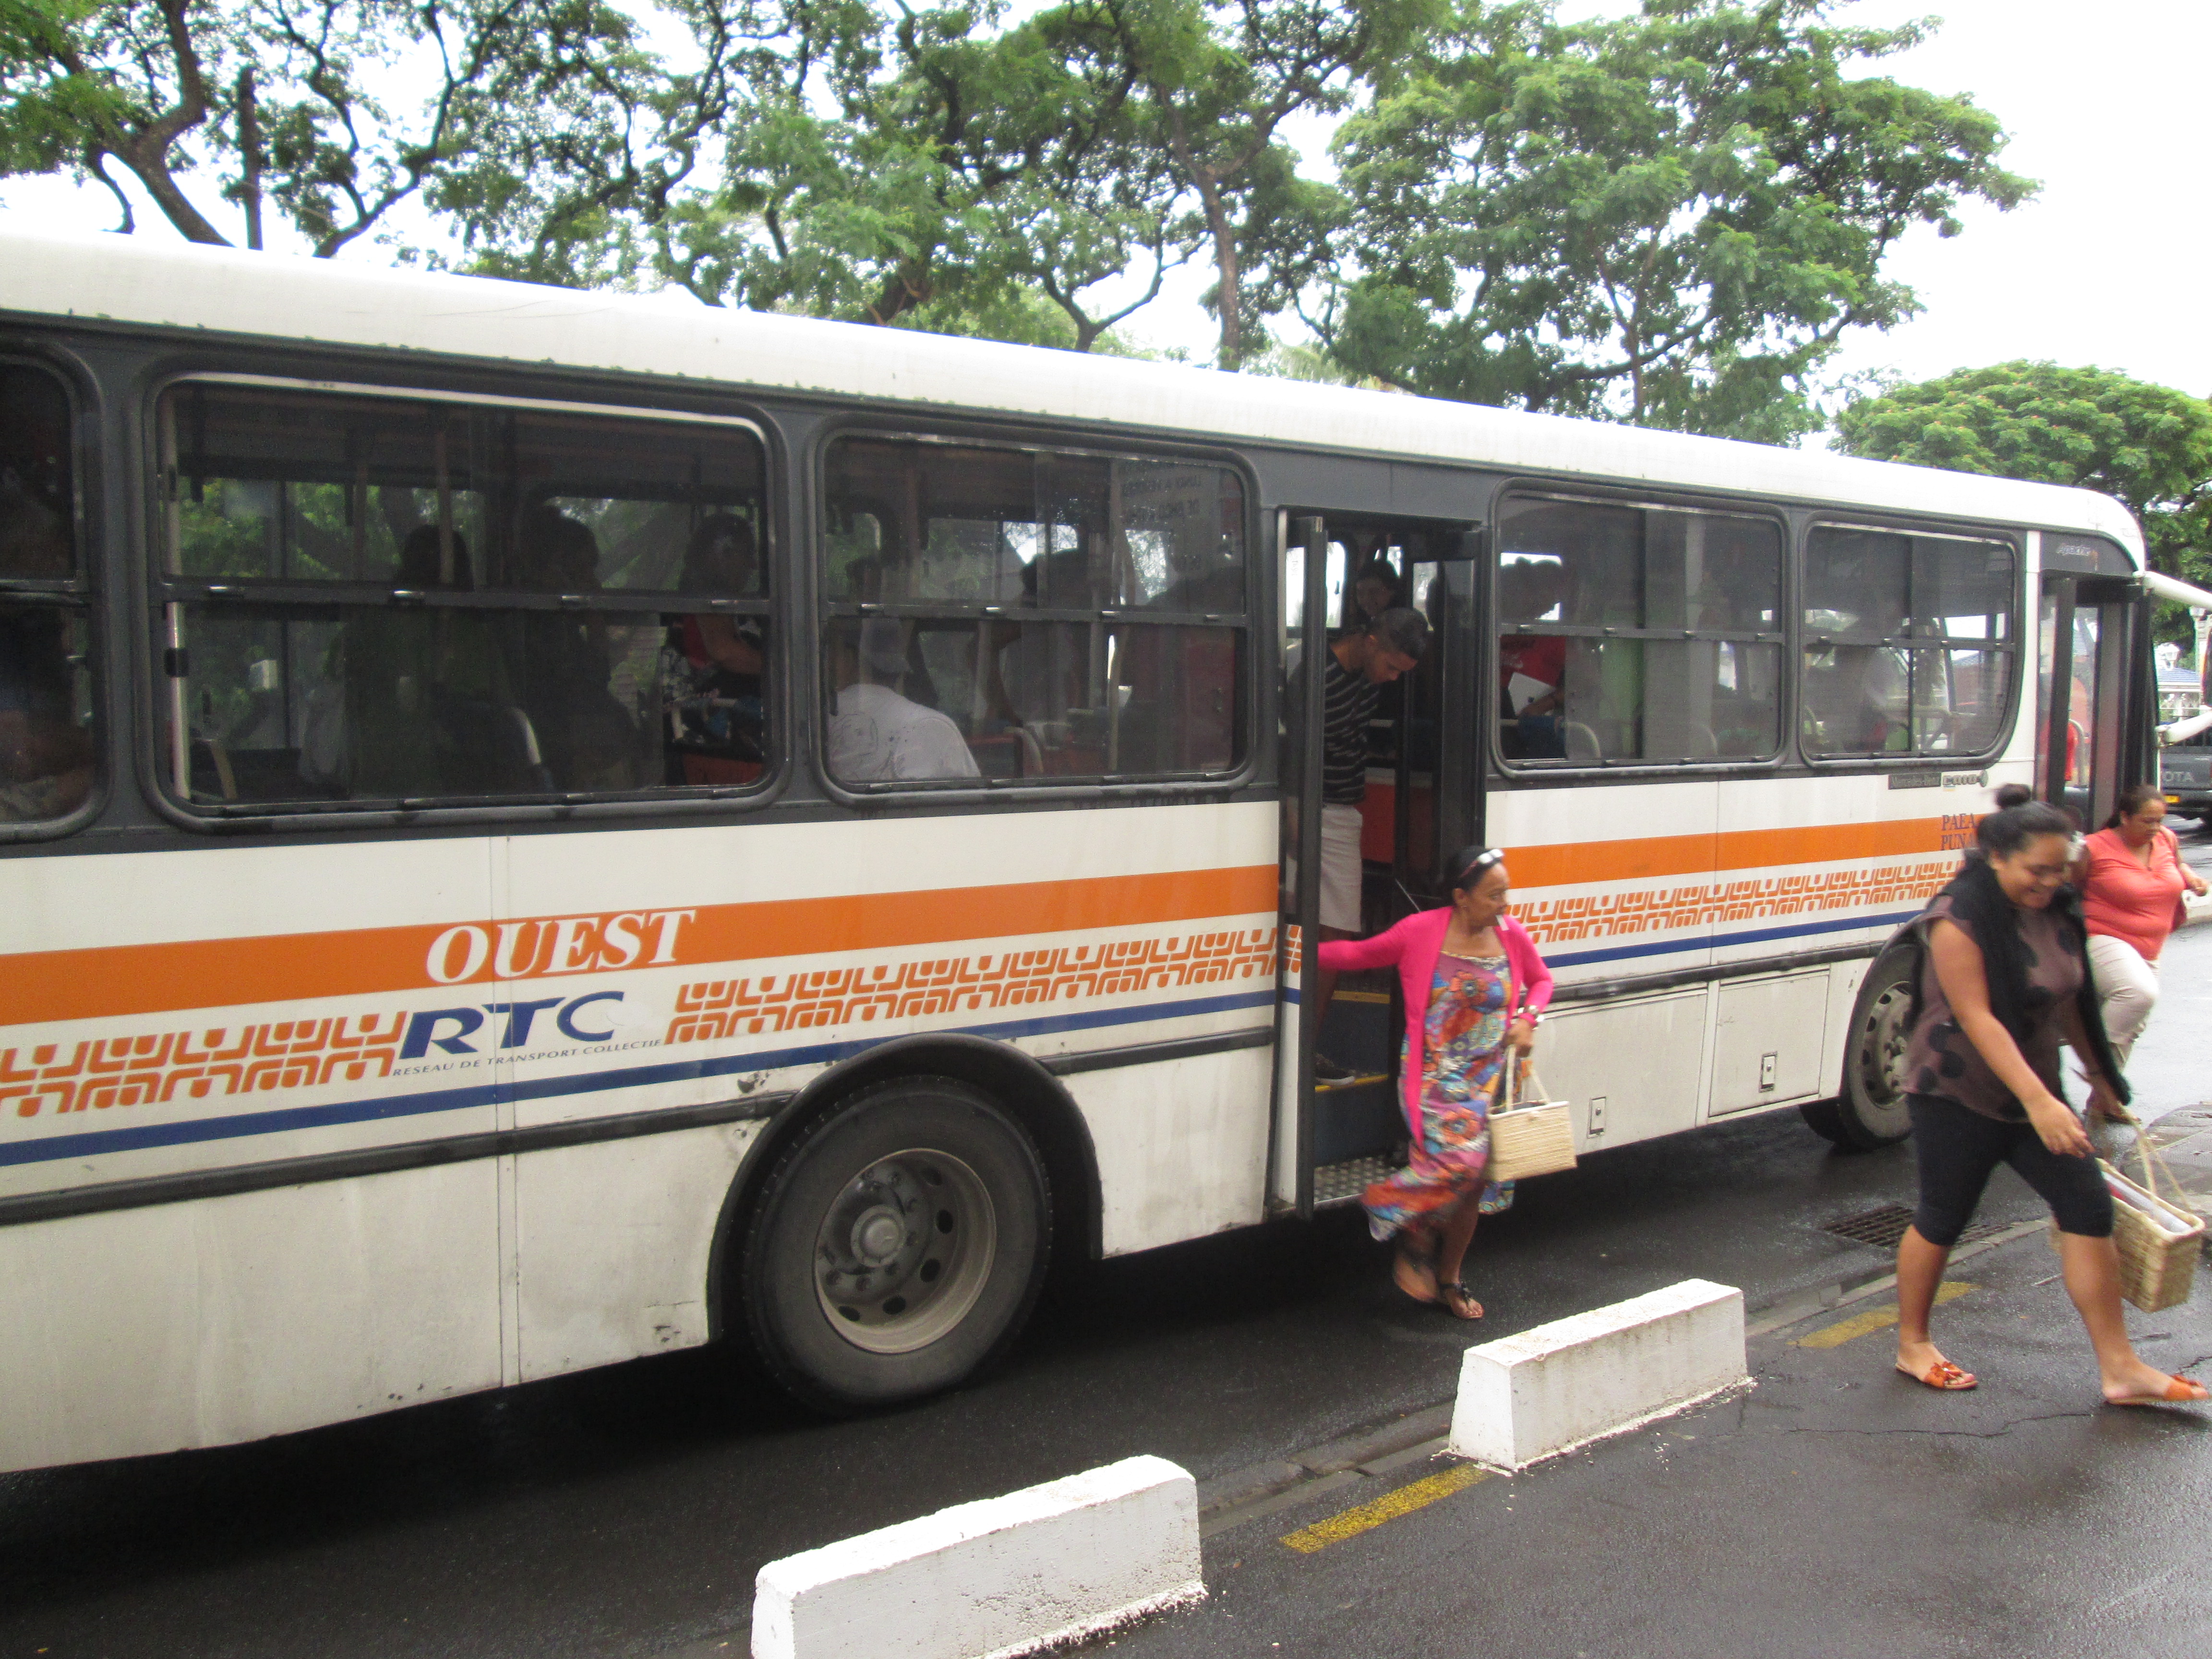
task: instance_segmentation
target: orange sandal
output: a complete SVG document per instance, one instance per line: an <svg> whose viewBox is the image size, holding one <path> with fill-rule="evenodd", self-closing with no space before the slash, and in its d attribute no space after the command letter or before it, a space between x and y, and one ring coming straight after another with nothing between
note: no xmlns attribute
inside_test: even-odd
<svg viewBox="0 0 2212 1659"><path fill-rule="evenodd" d="M2170 1378L2165 1390L2155 1395L2133 1395L2107 1400L2106 1403L2116 1406L2147 1406L2201 1401L2212 1397L2212 1391L2191 1379L2177 1376Z"/></svg>
<svg viewBox="0 0 2212 1659"><path fill-rule="evenodd" d="M1939 1391L1964 1391L1978 1388L1978 1378L1947 1359L1939 1359L1932 1364L1924 1374L1916 1374L1899 1364L1895 1368L1899 1373L1928 1388Z"/></svg>

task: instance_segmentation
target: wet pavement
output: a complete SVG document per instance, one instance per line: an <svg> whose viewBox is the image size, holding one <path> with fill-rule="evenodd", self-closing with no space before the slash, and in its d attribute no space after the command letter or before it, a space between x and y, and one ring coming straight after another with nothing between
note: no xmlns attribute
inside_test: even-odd
<svg viewBox="0 0 2212 1659"><path fill-rule="evenodd" d="M2004 1655L2008 1659L2200 1659L2212 1649L2212 1583L2199 1519L2212 1495L2212 1418L2204 1409L2105 1407L2087 1344L2041 1237L2025 1237L1958 1263L1949 1282L1969 1286L1937 1312L1938 1341L1983 1379L1974 1392L1940 1395L1894 1373L1893 1332L1881 1297L1821 1313L1753 1340L1750 1391L1511 1478L1494 1475L1455 1489L1439 1473L1468 1466L1423 1459L1213 1534L1205 1544L1211 1599L1200 1608L1123 1632L1114 1645L1133 1659L1259 1655L1510 1653L1522 1659L1762 1656L1839 1659ZM2141 1352L2176 1370L2212 1360L2212 1312L2203 1297L2166 1314L2130 1316ZM1332 1517L1424 1498L1423 1482L1442 1495L1364 1530L1349 1532Z"/></svg>
<svg viewBox="0 0 2212 1659"><path fill-rule="evenodd" d="M1590 1157L1577 1172L1534 1183L1480 1236L1469 1267L1491 1316L1473 1330L1397 1297L1356 1212L1230 1235L1059 1275L1014 1361L973 1389L907 1411L844 1425L811 1419L726 1355L678 1354L239 1448L0 1478L0 1656L293 1659L297 1656L690 1656L743 1652L754 1571L775 1556L1143 1451L1174 1457L1208 1483L1395 1425L1449 1398L1463 1346L1695 1275L1743 1287L1749 1305L1802 1314L1801 1328L1759 1339L1755 1394L1515 1481L1487 1480L1307 1557L1275 1540L1350 1500L1300 1487L1284 1510L1208 1540L1209 1606L1119 1638L1132 1651L1460 1653L1496 1646L1531 1655L2172 1652L2160 1620L2196 1590L2160 1516L2201 1513L2212 1447L2198 1426L2099 1410L2082 1340L2035 1239L1994 1249L1954 1275L1979 1287L1946 1310L1985 1389L1961 1401L1890 1380L1881 1335L1817 1351L1782 1343L1873 1303L1819 1309L1886 1271L1886 1254L1822 1231L1821 1224L1911 1196L1910 1149L1840 1156L1784 1113ZM2165 997L2136 1059L2145 1114L2170 1115L2212 1093L2198 1056L2212 988L2212 925L2169 946ZM2136 1324L2148 1352L2176 1365L2212 1349L2196 1304ZM2212 1191L2212 1118L2171 1117L2177 1169ZM2033 1218L2033 1197L2001 1170L1982 1213L1998 1224ZM1395 1468L1356 1478L1368 1492L1397 1489ZM2129 1645L2079 1645L2124 1628Z"/></svg>

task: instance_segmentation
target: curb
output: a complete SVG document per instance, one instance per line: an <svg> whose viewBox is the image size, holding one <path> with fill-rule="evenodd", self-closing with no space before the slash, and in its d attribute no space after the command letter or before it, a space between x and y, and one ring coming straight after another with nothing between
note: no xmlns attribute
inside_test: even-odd
<svg viewBox="0 0 2212 1659"><path fill-rule="evenodd" d="M754 1659L837 1659L868 1650L911 1659L1006 1659L1085 1641L1162 1612L1192 1605L1206 1598L1193 1479L1179 1467L1158 1456L1141 1455L1001 1496L964 1504L769 1562L758 1571L750 1635Z"/></svg>
<svg viewBox="0 0 2212 1659"><path fill-rule="evenodd" d="M1355 1488L1445 1452L1455 1397L1279 1460L1235 1470L1197 1484L1200 1536L1208 1538L1315 1498ZM1747 1341L1894 1287L1895 1272L1885 1270L1790 1293L1751 1310L1744 1330ZM2048 1218L2037 1217L1954 1249L1951 1261L1966 1260L2042 1231Z"/></svg>

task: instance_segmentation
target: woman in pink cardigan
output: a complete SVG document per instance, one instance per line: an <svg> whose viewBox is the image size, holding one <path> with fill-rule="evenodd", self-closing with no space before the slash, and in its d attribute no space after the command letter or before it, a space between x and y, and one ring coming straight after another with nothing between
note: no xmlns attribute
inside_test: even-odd
<svg viewBox="0 0 2212 1659"><path fill-rule="evenodd" d="M1319 966L1340 972L1395 964L1401 980L1407 1019L1400 1070L1413 1153L1408 1167L1368 1188L1363 1199L1376 1237L1398 1239L1394 1281L1416 1300L1439 1304L1460 1319L1480 1318L1484 1310L1460 1279L1465 1254L1481 1214L1499 1212L1511 1203L1511 1185L1487 1182L1490 1110L1500 1094L1509 1057L1525 1072L1539 1018L1553 994L1553 981L1527 932L1505 913L1510 880L1499 850L1469 847L1455 854L1447 869L1453 899L1449 907L1418 913L1368 940L1323 942L1316 951Z"/></svg>

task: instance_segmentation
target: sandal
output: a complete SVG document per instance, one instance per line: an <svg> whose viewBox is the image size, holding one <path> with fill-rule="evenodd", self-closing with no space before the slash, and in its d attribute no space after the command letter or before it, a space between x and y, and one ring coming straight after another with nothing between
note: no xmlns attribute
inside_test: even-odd
<svg viewBox="0 0 2212 1659"><path fill-rule="evenodd" d="M1448 1285L1439 1284L1437 1300L1448 1312L1462 1320L1480 1320L1486 1315L1481 1304L1474 1298L1469 1288L1462 1282L1455 1281Z"/></svg>
<svg viewBox="0 0 2212 1659"><path fill-rule="evenodd" d="M2161 1393L2153 1395L2131 1395L2106 1400L2106 1403L2115 1406L2145 1406L2203 1401L2212 1395L2204 1385L2187 1378L2173 1376Z"/></svg>
<svg viewBox="0 0 2212 1659"><path fill-rule="evenodd" d="M1932 1364L1924 1374L1916 1374L1899 1364L1895 1368L1899 1373L1928 1388L1939 1391L1968 1391L1978 1387L1978 1378L1947 1359L1938 1359Z"/></svg>

